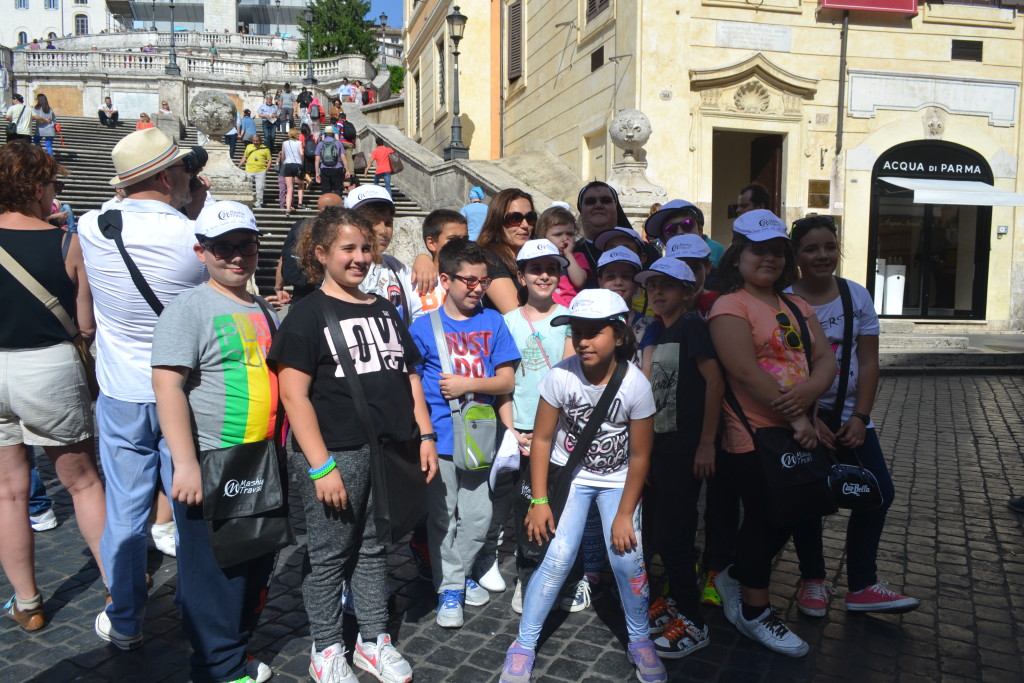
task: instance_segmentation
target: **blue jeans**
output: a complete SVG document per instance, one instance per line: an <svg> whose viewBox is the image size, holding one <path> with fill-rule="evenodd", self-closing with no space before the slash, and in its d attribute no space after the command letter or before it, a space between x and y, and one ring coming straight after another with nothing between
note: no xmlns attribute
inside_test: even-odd
<svg viewBox="0 0 1024 683"><path fill-rule="evenodd" d="M41 141L45 146L46 150L49 155L53 156L53 137L45 137L38 135L33 135L33 144L39 146Z"/></svg>
<svg viewBox="0 0 1024 683"><path fill-rule="evenodd" d="M96 416L100 457L106 482L106 522L100 546L101 558L105 567L108 587L112 601L105 609L113 626L121 634L132 636L141 633L143 617L148 596L145 577L147 552L147 523L157 488L160 484L170 499L172 467L170 452L158 425L156 403L132 403L111 398L101 393L96 403Z"/></svg>
<svg viewBox="0 0 1024 683"><path fill-rule="evenodd" d="M379 179L384 178L385 188L390 196L392 194L391 181L392 172L388 172L386 173L375 173L373 181L374 185L379 185Z"/></svg>
<svg viewBox="0 0 1024 683"><path fill-rule="evenodd" d="M876 476L883 499L883 506L873 510L852 510L848 521L846 542L848 585L850 591L855 592L877 583L877 553L888 510L894 500L895 492L893 483L885 462L876 431L872 429L866 429L864 444L856 450L861 464ZM813 519L793 530L793 539L803 579L824 579L826 574L823 550L821 520Z"/></svg>
<svg viewBox="0 0 1024 683"><path fill-rule="evenodd" d="M37 470L34 448L28 446L30 466L30 486L29 515L34 516L42 514L52 508L53 502L47 495L45 486L41 479Z"/></svg>
<svg viewBox="0 0 1024 683"><path fill-rule="evenodd" d="M649 595L646 569L641 541L640 518L640 505L633 513L633 525L638 544L636 550L620 555L611 548L611 526L618 509L623 489L595 487L574 483L546 555L527 586L517 641L524 649L535 649L546 617L560 594L561 588L575 561L582 539L591 502L596 502L603 525L606 549L619 591L630 643L650 639L648 619Z"/></svg>
<svg viewBox="0 0 1024 683"><path fill-rule="evenodd" d="M272 152L274 148L275 130L275 124L270 123L269 120L264 119L262 122L264 142Z"/></svg>

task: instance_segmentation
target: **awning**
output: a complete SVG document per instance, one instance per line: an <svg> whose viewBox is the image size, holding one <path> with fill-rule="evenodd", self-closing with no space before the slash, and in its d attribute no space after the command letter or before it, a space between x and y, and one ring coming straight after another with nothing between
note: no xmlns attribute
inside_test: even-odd
<svg viewBox="0 0 1024 683"><path fill-rule="evenodd" d="M892 177L878 177L883 181L914 192L913 202L917 204L934 204L988 206L1024 206L1024 194L1011 192L981 181L950 180Z"/></svg>

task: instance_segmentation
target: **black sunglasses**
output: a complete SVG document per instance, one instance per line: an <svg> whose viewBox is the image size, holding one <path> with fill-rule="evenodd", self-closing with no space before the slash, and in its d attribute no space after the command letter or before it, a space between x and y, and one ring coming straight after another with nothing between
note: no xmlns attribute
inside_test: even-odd
<svg viewBox="0 0 1024 683"><path fill-rule="evenodd" d="M531 226L536 225L538 218L538 214L534 211L530 211L524 214L520 212L511 212L504 215L504 223L506 227L511 227L519 225L525 220Z"/></svg>
<svg viewBox="0 0 1024 683"><path fill-rule="evenodd" d="M234 245L227 243L203 243L203 247L212 253L215 258L222 260L230 259L236 251L243 257L250 257L257 254L260 246L259 241L256 240Z"/></svg>
<svg viewBox="0 0 1024 683"><path fill-rule="evenodd" d="M594 197L592 196L584 198L583 203L586 206L592 206L598 203L606 204L610 204L614 203L614 199L609 196Z"/></svg>
<svg viewBox="0 0 1024 683"><path fill-rule="evenodd" d="M762 257L769 254L777 258L784 258L786 254L786 249L785 245L769 245L762 242L750 242L750 250L753 255Z"/></svg>
<svg viewBox="0 0 1024 683"><path fill-rule="evenodd" d="M56 194L60 194L65 188L65 183L59 180L47 181L54 186L55 192Z"/></svg>
<svg viewBox="0 0 1024 683"><path fill-rule="evenodd" d="M794 221L791 226L792 230L815 227L817 226L835 229L835 222L833 217L828 215L817 215L810 216Z"/></svg>
<svg viewBox="0 0 1024 683"><path fill-rule="evenodd" d="M801 350L803 346L801 337L795 328L790 318L787 313L781 311L776 314L776 320L784 334L784 339L787 347L793 350Z"/></svg>

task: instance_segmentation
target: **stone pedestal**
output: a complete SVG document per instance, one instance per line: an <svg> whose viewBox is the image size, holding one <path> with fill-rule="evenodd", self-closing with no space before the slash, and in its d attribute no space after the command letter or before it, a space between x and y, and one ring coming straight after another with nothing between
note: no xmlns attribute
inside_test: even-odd
<svg viewBox="0 0 1024 683"><path fill-rule="evenodd" d="M643 146L649 139L651 132L650 120L641 112L635 109L621 110L613 120L609 131L613 144L624 151L623 160L614 164L608 183L616 188L624 211L631 222L631 226L642 234L644 222L649 215L651 205L656 202L663 203L667 200L667 190L650 182L646 176L647 162Z"/></svg>
<svg viewBox="0 0 1024 683"><path fill-rule="evenodd" d="M209 155L209 159L202 173L211 183L210 193L218 200L230 200L248 204L254 203L254 191L244 172L235 165L229 156L227 145L220 141L225 133L235 124L237 110L232 100L222 92L209 90L198 92L193 98L190 109L190 117L198 129L209 138L202 145Z"/></svg>

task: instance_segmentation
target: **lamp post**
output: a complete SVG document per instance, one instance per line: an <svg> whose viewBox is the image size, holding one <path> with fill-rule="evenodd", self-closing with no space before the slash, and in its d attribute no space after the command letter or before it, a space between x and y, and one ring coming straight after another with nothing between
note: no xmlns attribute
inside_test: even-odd
<svg viewBox="0 0 1024 683"><path fill-rule="evenodd" d="M383 11L379 18L381 33L381 46L380 50L381 56L381 68L387 68L386 57L386 46L385 42L386 38L387 22L388 17Z"/></svg>
<svg viewBox="0 0 1024 683"><path fill-rule="evenodd" d="M462 130L459 105L459 69L458 65L459 43L464 35L467 17L460 12L458 6L454 6L452 12L446 18L449 29L449 34L453 44L452 54L454 59L453 64L453 116L451 128L451 140L449 145L445 147L443 156L444 160L469 159L469 148L462 142Z"/></svg>
<svg viewBox="0 0 1024 683"><path fill-rule="evenodd" d="M175 39L174 0L170 0L170 20L171 38L169 58L169 62L165 67L165 74L173 76L181 76L181 71L176 61Z"/></svg>
<svg viewBox="0 0 1024 683"><path fill-rule="evenodd" d="M306 39L307 39L307 75L303 80L304 85L314 85L318 82L313 74L311 54L311 36L313 13L308 4L304 11Z"/></svg>
<svg viewBox="0 0 1024 683"><path fill-rule="evenodd" d="M157 31L156 20L156 4L155 0L153 0L152 5L152 23L151 30L155 32Z"/></svg>
<svg viewBox="0 0 1024 683"><path fill-rule="evenodd" d="M275 35L280 38L281 34L281 0L275 0L276 8L276 13L277 29Z"/></svg>

